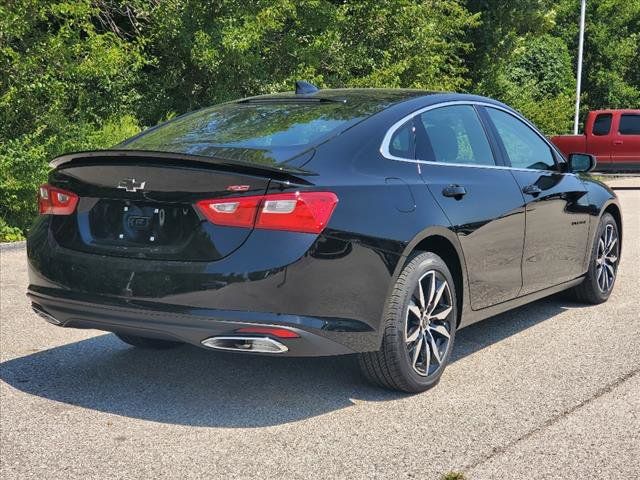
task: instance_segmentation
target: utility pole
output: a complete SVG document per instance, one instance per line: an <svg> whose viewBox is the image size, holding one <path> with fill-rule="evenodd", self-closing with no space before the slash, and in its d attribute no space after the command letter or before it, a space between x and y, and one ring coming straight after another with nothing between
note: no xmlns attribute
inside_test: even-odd
<svg viewBox="0 0 640 480"><path fill-rule="evenodd" d="M586 0L581 0L581 10L580 19L579 40L578 54L577 71L576 98L575 108L574 125L574 135L578 135L579 115L581 88L582 67L583 59L583 50L584 38L585 22Z"/></svg>

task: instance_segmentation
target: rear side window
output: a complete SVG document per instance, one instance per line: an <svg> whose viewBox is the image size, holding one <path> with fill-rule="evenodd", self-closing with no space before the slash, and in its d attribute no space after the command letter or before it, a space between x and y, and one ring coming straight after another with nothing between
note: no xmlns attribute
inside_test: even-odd
<svg viewBox="0 0 640 480"><path fill-rule="evenodd" d="M640 115L634 114L622 114L620 120L619 133L622 135L640 135Z"/></svg>
<svg viewBox="0 0 640 480"><path fill-rule="evenodd" d="M514 116L506 112L492 108L487 108L486 110L497 131L499 137L509 158L512 167L517 168L541 170L550 170L555 169L555 161L550 147L533 129Z"/></svg>
<svg viewBox="0 0 640 480"><path fill-rule="evenodd" d="M611 128L612 118L612 114L599 114L596 118L593 125L592 134L598 136L604 136L609 134Z"/></svg>
<svg viewBox="0 0 640 480"><path fill-rule="evenodd" d="M413 123L411 120L396 130L391 139L389 146L389 154L406 159L414 159L414 134Z"/></svg>
<svg viewBox="0 0 640 480"><path fill-rule="evenodd" d="M483 127L473 106L467 105L456 105L430 110L420 115L418 127L422 127L426 136L423 142L419 136L416 155L418 159L446 163L452 163L478 165L495 165L494 157Z"/></svg>

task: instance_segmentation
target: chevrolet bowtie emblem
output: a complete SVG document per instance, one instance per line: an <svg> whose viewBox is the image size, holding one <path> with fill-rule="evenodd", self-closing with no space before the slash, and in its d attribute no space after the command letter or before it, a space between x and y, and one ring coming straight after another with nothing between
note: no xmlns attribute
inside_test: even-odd
<svg viewBox="0 0 640 480"><path fill-rule="evenodd" d="M128 192L135 192L144 189L146 183L145 181L137 183L134 178L125 178L118 183L117 189L124 189Z"/></svg>

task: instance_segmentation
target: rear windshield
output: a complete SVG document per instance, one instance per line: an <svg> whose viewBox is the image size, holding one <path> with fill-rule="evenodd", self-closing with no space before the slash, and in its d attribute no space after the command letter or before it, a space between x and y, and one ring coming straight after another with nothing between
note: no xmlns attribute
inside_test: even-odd
<svg viewBox="0 0 640 480"><path fill-rule="evenodd" d="M276 164L286 162L300 153L345 129L384 107L380 102L306 101L258 101L222 104L186 115L143 133L119 146L126 149L158 151L225 158L252 163Z"/></svg>

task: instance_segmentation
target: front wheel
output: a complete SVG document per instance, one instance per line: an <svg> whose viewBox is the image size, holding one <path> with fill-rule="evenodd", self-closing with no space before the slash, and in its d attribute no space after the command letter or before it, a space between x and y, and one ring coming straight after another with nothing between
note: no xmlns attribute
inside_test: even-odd
<svg viewBox="0 0 640 480"><path fill-rule="evenodd" d="M366 378L375 384L391 389L413 393L427 390L438 382L449 359L453 346L457 322L457 300L455 286L450 272L445 262L436 254L428 252L420 252L412 255L399 276L387 305L383 322L384 331L381 349L376 352L367 352L360 355L360 366Z"/></svg>
<svg viewBox="0 0 640 480"><path fill-rule="evenodd" d="M571 290L574 298L579 301L588 303L597 304L607 301L613 289L615 283L619 261L620 244L618 226L612 215L605 213L600 220L593 245L591 250L588 270L582 283Z"/></svg>

